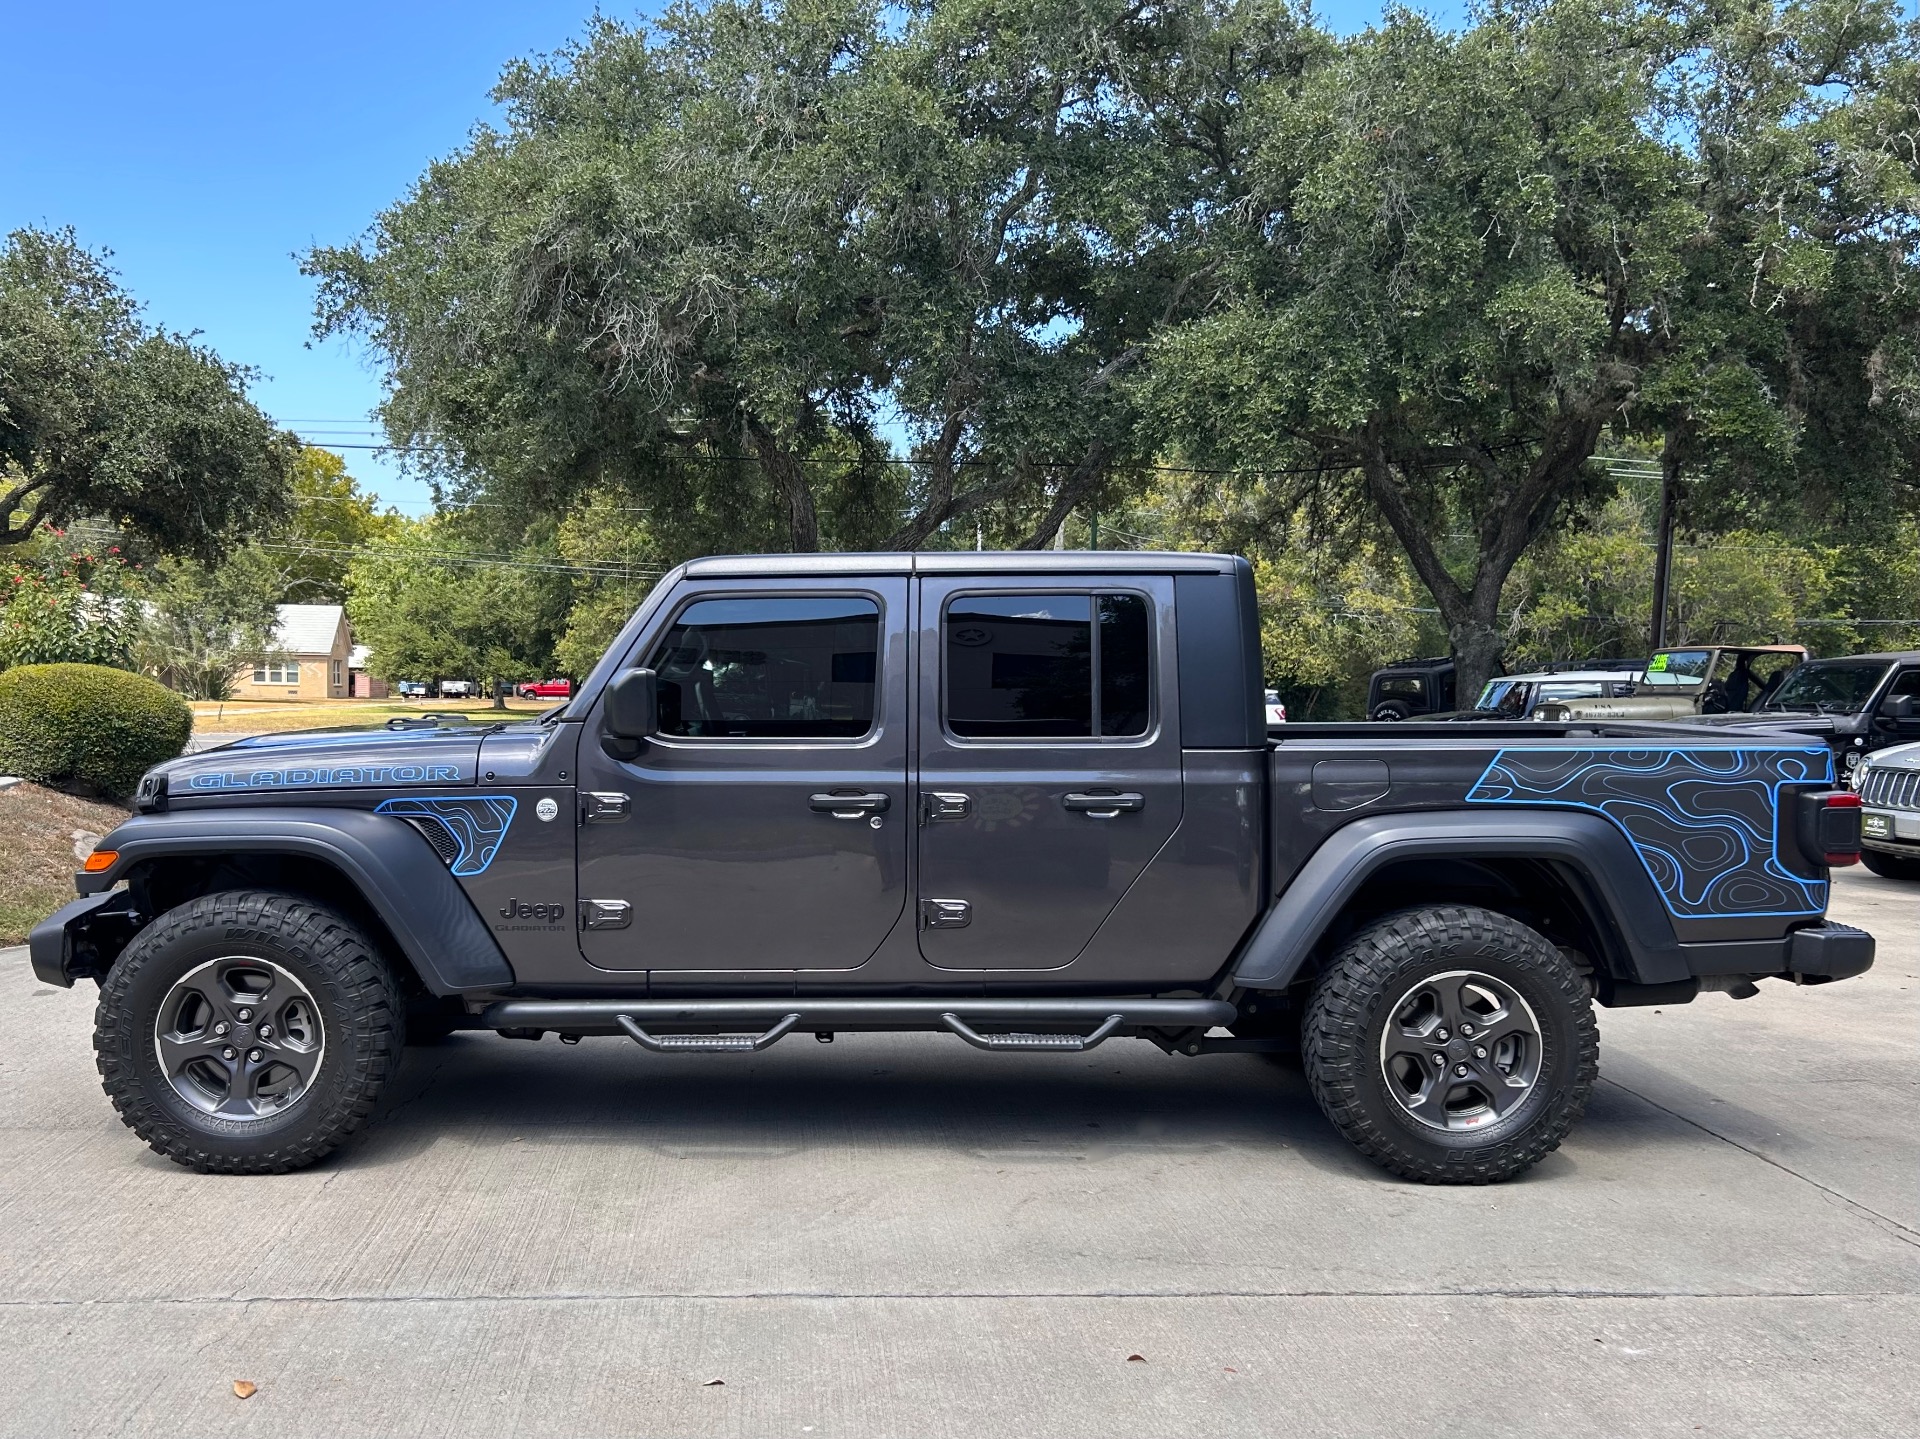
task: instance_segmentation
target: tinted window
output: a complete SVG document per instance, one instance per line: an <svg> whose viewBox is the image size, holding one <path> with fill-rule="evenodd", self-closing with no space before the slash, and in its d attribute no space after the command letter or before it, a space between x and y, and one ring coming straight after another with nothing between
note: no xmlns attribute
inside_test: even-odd
<svg viewBox="0 0 1920 1439"><path fill-rule="evenodd" d="M1424 681L1420 677L1407 676L1381 677L1378 683L1378 692L1381 696L1417 699L1423 698L1425 693Z"/></svg>
<svg viewBox="0 0 1920 1439"><path fill-rule="evenodd" d="M950 730L965 737L1076 738L1141 735L1147 732L1150 707L1148 615L1145 599L1135 595L1028 594L966 597L951 601L945 618L946 716Z"/></svg>
<svg viewBox="0 0 1920 1439"><path fill-rule="evenodd" d="M702 600L687 607L649 661L659 676L661 734L696 738L787 738L860 737L873 728L880 614L872 600L849 598L749 598Z"/></svg>
<svg viewBox="0 0 1920 1439"><path fill-rule="evenodd" d="M1807 663L1793 670L1766 703L1768 710L1797 710L1833 713L1856 713L1863 707L1886 674L1887 666L1881 664Z"/></svg>

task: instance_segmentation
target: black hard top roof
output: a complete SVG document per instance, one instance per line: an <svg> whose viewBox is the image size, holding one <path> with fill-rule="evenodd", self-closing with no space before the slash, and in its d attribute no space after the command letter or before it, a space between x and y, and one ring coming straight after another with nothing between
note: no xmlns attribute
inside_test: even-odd
<svg viewBox="0 0 1920 1439"><path fill-rule="evenodd" d="M1006 574L1220 573L1233 571L1239 562L1232 555L1180 552L1038 550L1034 551L971 551L779 554L706 557L689 562L685 572L690 577L780 577L784 576Z"/></svg>

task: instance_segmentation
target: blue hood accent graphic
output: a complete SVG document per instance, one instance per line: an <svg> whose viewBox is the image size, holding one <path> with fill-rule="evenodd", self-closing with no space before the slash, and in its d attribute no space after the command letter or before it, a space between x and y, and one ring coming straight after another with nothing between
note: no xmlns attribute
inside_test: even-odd
<svg viewBox="0 0 1920 1439"><path fill-rule="evenodd" d="M478 773L478 755L483 733L479 727L454 729L327 731L255 736L230 745L177 759L162 767L171 795L186 796L239 792L325 790L474 784Z"/></svg>

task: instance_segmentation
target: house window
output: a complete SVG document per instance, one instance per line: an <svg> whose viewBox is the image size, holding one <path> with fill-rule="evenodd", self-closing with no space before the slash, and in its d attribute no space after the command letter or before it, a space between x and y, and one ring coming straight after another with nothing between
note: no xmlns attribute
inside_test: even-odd
<svg viewBox="0 0 1920 1439"><path fill-rule="evenodd" d="M253 672L253 680L254 684L275 685L297 685L301 676L298 662L270 662L256 665Z"/></svg>
<svg viewBox="0 0 1920 1439"><path fill-rule="evenodd" d="M343 661L335 657L331 664L331 686L336 689L340 688L343 684Z"/></svg>

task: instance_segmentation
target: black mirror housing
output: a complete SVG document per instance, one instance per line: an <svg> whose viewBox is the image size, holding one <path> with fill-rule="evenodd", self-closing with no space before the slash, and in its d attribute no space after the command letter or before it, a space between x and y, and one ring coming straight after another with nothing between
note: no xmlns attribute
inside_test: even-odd
<svg viewBox="0 0 1920 1439"><path fill-rule="evenodd" d="M648 668L631 668L622 673L607 688L604 703L604 727L609 735L625 741L641 741L654 733L658 726L657 672Z"/></svg>
<svg viewBox="0 0 1920 1439"><path fill-rule="evenodd" d="M1920 696L1904 695L1893 698L1887 703L1886 710L1887 714L1895 723L1905 726L1920 724Z"/></svg>

